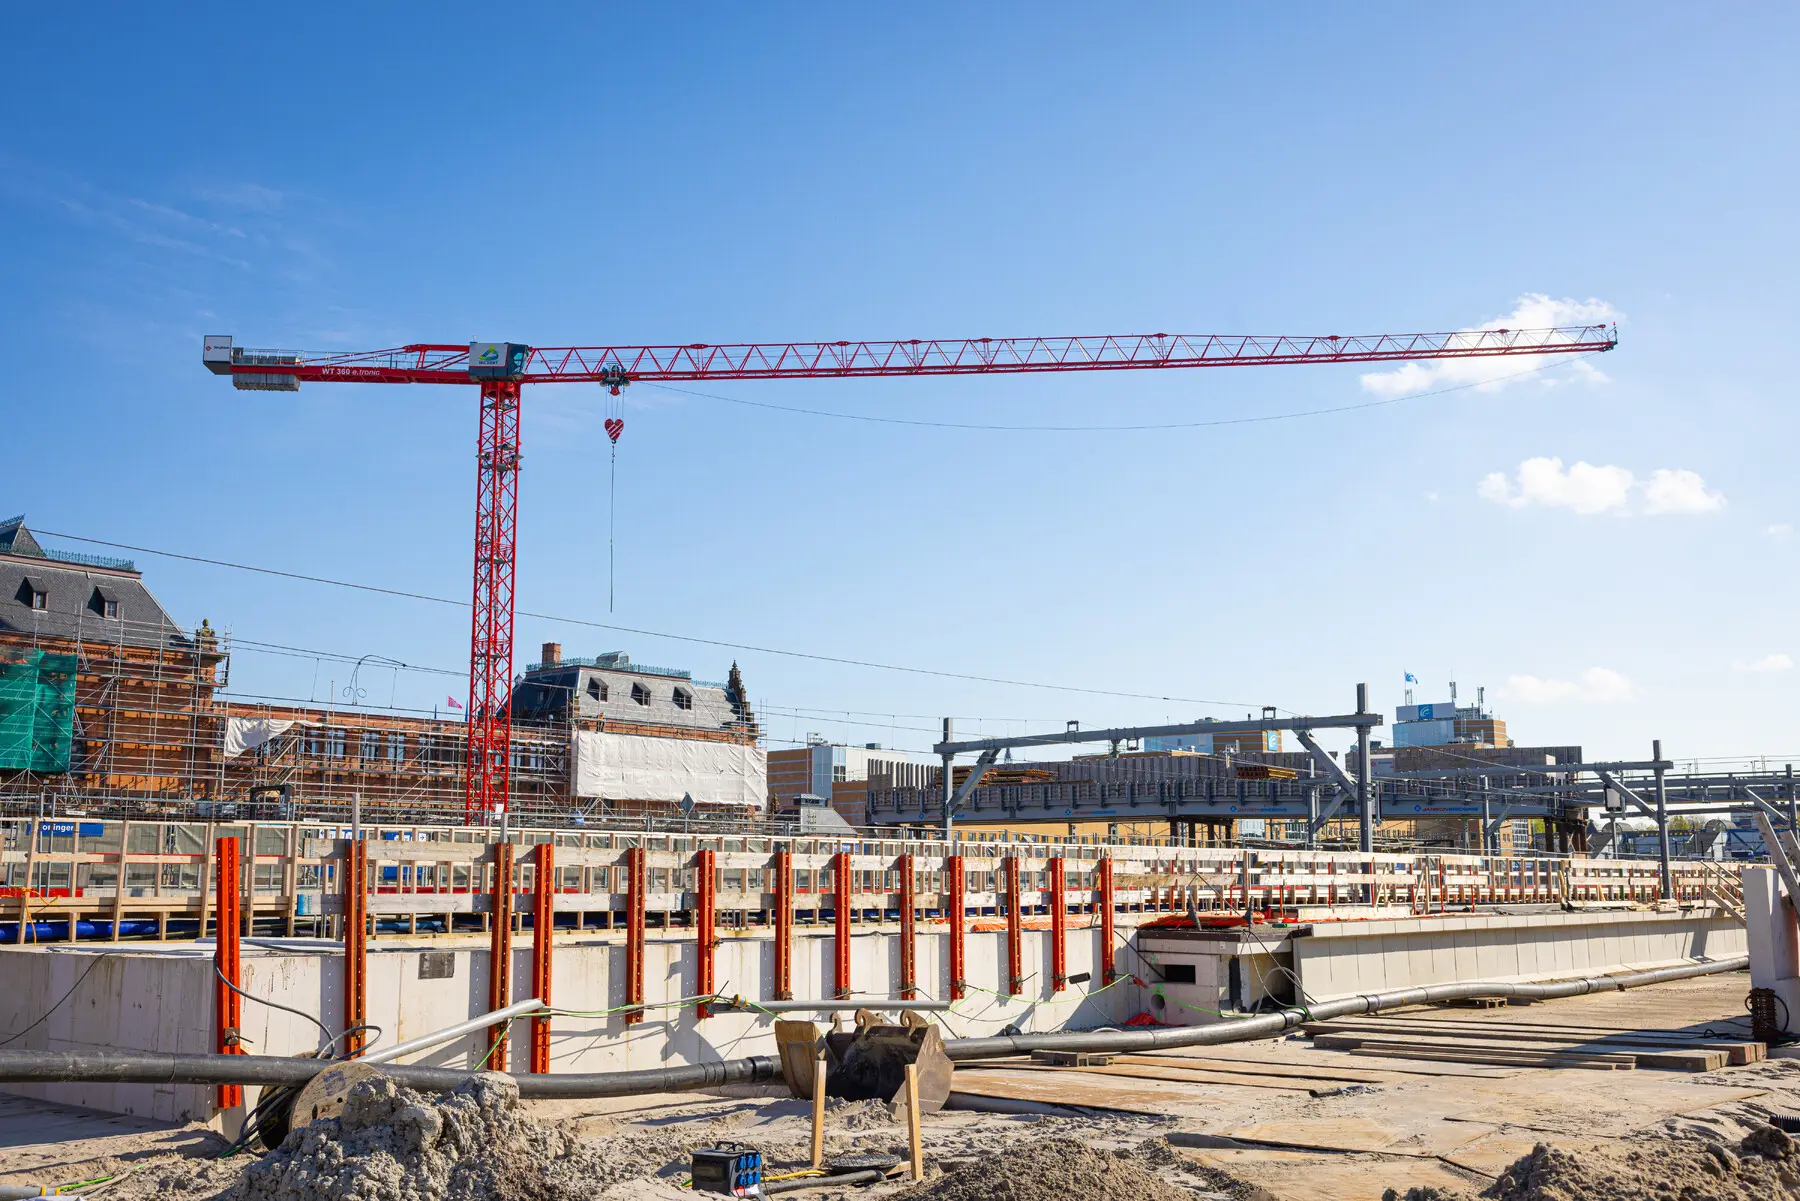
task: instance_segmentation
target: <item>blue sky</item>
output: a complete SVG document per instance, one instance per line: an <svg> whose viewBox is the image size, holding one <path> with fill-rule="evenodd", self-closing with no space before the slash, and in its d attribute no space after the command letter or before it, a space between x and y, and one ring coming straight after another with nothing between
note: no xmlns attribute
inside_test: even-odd
<svg viewBox="0 0 1800 1201"><path fill-rule="evenodd" d="M519 604L533 611L738 643L1182 700L1106 697L885 672L521 618L520 666L549 638L574 655L617 649L716 679L738 657L777 742L809 733L923 748L937 713L986 732L1232 714L1249 705L1343 712L1361 679L1388 710L1412 670L1426 700L1482 685L1519 740L1637 758L1657 736L1679 757L1794 753L1794 416L1796 12L1786 6L1595 5L1282 10L914 5L844 12L788 6L539 10L315 5L278 17L228 5L166 13L53 5L14 15L0 91L14 116L0 142L12 368L3 396L10 455L0 505L52 530L455 597L468 592L475 408L466 389L319 385L291 395L237 392L199 367L202 334L315 351L496 338L544 345L1176 331L1313 333L1440 330L1576 303L1618 315L1622 346L1603 358L1428 398L1304 419L1164 432L996 433L812 418L634 386L618 457L616 611L608 615L606 407L597 387L539 388L527 397ZM1370 383L1352 366L1019 378L721 384L704 390L769 403L927 421L1054 425L1203 421L1331 408L1489 378L1462 374ZM170 610L255 641L457 670L467 659L464 611L136 556ZM344 664L242 650L232 668L240 692L321 699L347 682ZM366 701L428 707L464 687L455 677L365 671Z"/></svg>

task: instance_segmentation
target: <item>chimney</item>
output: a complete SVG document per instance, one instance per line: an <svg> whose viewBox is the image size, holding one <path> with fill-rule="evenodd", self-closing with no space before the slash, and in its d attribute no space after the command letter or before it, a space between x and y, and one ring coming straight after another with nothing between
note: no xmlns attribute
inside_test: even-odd
<svg viewBox="0 0 1800 1201"><path fill-rule="evenodd" d="M542 644L541 661L546 666L557 664L561 662L562 652L561 644L557 642L546 642Z"/></svg>

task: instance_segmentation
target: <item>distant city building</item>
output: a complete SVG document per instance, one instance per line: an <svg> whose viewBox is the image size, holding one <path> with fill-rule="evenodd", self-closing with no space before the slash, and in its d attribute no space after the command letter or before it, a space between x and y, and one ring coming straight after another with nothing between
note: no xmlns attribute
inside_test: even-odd
<svg viewBox="0 0 1800 1201"><path fill-rule="evenodd" d="M872 777L883 788L897 786L896 777L904 775L908 783L921 777L922 769L938 767L937 757L884 748L877 744L848 745L831 743L815 735L802 747L767 752L770 812L793 812L803 804L801 797L813 798L807 804L827 803L853 825L867 825L867 795Z"/></svg>
<svg viewBox="0 0 1800 1201"><path fill-rule="evenodd" d="M1144 741L1144 750L1151 752L1168 752L1183 751L1207 754L1225 754L1280 753L1284 751L1283 732L1278 730L1215 734L1192 734L1148 737Z"/></svg>

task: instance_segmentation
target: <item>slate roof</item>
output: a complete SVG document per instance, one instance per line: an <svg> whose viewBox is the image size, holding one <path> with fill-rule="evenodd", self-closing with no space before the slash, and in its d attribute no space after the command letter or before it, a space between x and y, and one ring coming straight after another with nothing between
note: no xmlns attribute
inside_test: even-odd
<svg viewBox="0 0 1800 1201"><path fill-rule="evenodd" d="M545 667L529 673L513 690L514 717L522 722L565 720L571 690L577 701L577 713L580 718L701 729L727 729L741 719L725 689L717 685L657 674L584 666ZM647 705L633 700L633 685L647 692ZM691 707L683 708L675 702L678 689L691 699ZM604 699L595 696L595 685L603 686Z"/></svg>
<svg viewBox="0 0 1800 1201"><path fill-rule="evenodd" d="M43 548L20 522L0 523L0 639L63 639L143 646L193 646L191 633L178 626L144 584L139 573L58 559L58 551ZM46 609L36 610L31 604L33 590L45 593ZM116 601L119 617L106 618L104 601Z"/></svg>

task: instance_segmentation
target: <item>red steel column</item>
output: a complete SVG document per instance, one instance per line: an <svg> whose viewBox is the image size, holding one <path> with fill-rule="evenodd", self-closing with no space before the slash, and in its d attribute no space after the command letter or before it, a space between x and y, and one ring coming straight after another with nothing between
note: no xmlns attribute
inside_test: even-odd
<svg viewBox="0 0 1800 1201"><path fill-rule="evenodd" d="M776 924L774 954L775 966L772 1000L792 1000L792 960L794 933L794 871L792 865L792 851L776 851L775 881L776 911Z"/></svg>
<svg viewBox="0 0 1800 1201"><path fill-rule="evenodd" d="M239 839L227 836L216 841L214 870L216 903L215 963L215 1051L220 1054L240 1054L241 997L225 983L241 986L239 910ZM217 1103L222 1110L244 1104L243 1087L237 1083L218 1086Z"/></svg>
<svg viewBox="0 0 1800 1201"><path fill-rule="evenodd" d="M946 893L944 904L949 922L949 996L952 1001L962 999L966 993L965 946L965 864L961 855L953 855L946 858Z"/></svg>
<svg viewBox="0 0 1800 1201"><path fill-rule="evenodd" d="M833 859L834 917L835 921L834 972L835 998L844 1000L851 995L851 967L850 918L852 874L850 853L838 852Z"/></svg>
<svg viewBox="0 0 1800 1201"><path fill-rule="evenodd" d="M512 933L514 917L513 877L514 847L509 841L495 844L493 854L495 872L490 903L490 953L488 1007L490 1011L511 1005ZM488 1070L503 1072L508 1071L508 1023L502 1022L489 1027L489 1038L493 1048L484 1066Z"/></svg>
<svg viewBox="0 0 1800 1201"><path fill-rule="evenodd" d="M1023 983L1022 945L1021 874L1018 857L1009 855L1005 860L1004 871L1007 894L1007 918L1006 931L1008 967L1007 990L1009 995L1020 995Z"/></svg>
<svg viewBox="0 0 1800 1201"><path fill-rule="evenodd" d="M481 388L469 693L465 774L465 821L504 810L509 796L512 662L517 511L517 484L520 461L520 384L510 381L484 381Z"/></svg>
<svg viewBox="0 0 1800 1201"><path fill-rule="evenodd" d="M1065 891L1066 879L1066 864L1062 856L1049 860L1049 884L1051 908L1052 958L1053 991L1061 991L1067 985L1067 932Z"/></svg>
<svg viewBox="0 0 1800 1201"><path fill-rule="evenodd" d="M716 931L716 853L710 849L703 849L697 852L697 912L695 917L698 965L696 994L702 996L712 996L715 992L715 953L718 942ZM710 1016L709 1006L702 1004L697 1009L697 1017L702 1019Z"/></svg>
<svg viewBox="0 0 1800 1201"><path fill-rule="evenodd" d="M915 882L914 857L910 853L899 856L900 882L900 996L904 999L913 999L917 996Z"/></svg>
<svg viewBox="0 0 1800 1201"><path fill-rule="evenodd" d="M342 892L344 959L344 1031L351 1031L366 1023L366 990L368 911L367 846L365 841L359 839L348 842L343 864ZM343 1054L352 1058L364 1046L364 1034L360 1032L346 1034L341 1049Z"/></svg>
<svg viewBox="0 0 1800 1201"><path fill-rule="evenodd" d="M642 847L633 847L627 853L629 882L627 924L625 1000L628 1006L642 1006L644 1000L647 888L647 851ZM627 1011L622 1018L627 1025L642 1022L644 1014L641 1008Z"/></svg>
<svg viewBox="0 0 1800 1201"><path fill-rule="evenodd" d="M1111 984L1115 977L1114 939L1114 908L1113 861L1109 856L1098 861L1100 924L1100 983L1102 987Z"/></svg>
<svg viewBox="0 0 1800 1201"><path fill-rule="evenodd" d="M556 879L554 843L538 844L535 853L535 870L533 905L533 995L547 1006L552 1002L552 965ZM529 1054L531 1072L541 1074L550 1072L550 1043L551 1019L546 1013L532 1018Z"/></svg>

